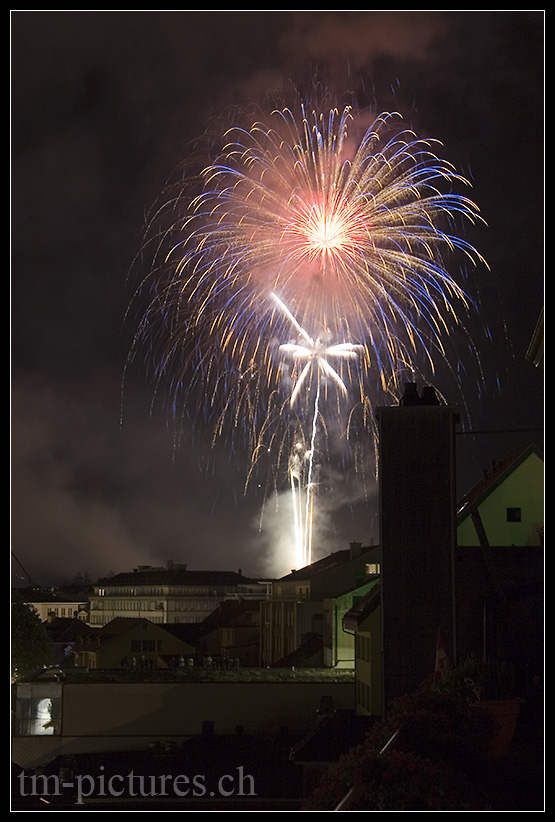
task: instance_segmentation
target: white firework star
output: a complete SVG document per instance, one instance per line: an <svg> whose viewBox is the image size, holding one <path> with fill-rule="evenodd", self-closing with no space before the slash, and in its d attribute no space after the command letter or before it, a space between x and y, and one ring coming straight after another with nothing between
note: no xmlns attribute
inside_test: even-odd
<svg viewBox="0 0 555 822"><path fill-rule="evenodd" d="M347 389L339 374L328 362L327 358L334 357L340 359L355 359L359 356L359 352L363 350L363 346L347 342L328 346L319 338L313 339L299 324L287 307L274 293L273 298L288 317L306 343L305 345L290 343L280 345L280 350L287 354L291 355L294 360L307 361L297 380L291 396L290 404L294 405L302 387L311 371L313 366L317 367L319 374L331 378L343 394L347 395Z"/></svg>

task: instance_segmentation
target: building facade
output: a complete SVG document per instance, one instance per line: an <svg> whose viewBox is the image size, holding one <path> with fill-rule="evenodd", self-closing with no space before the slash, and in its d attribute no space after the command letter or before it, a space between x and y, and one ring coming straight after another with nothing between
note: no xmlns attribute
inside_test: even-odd
<svg viewBox="0 0 555 822"><path fill-rule="evenodd" d="M491 546L541 546L543 541L544 511L544 479L543 460L536 446L531 445L524 450L492 464L483 471L482 479L459 501L457 516L457 545L462 546L479 546L486 543Z"/></svg>
<svg viewBox="0 0 555 822"><path fill-rule="evenodd" d="M90 598L90 625L98 628L118 617L146 618L155 623L164 624L178 623L185 624L199 624L228 596L251 595L265 591L264 584L242 576L241 572L187 570L187 566L169 562L166 568L140 566L129 573L123 573L98 581Z"/></svg>
<svg viewBox="0 0 555 822"><path fill-rule="evenodd" d="M379 564L379 548L375 546L363 547L361 543L353 542L348 549L336 552L301 569L296 570L272 583L268 597L261 604L261 665L270 667L300 648L302 644L314 636L324 638L324 601L353 590L374 578Z"/></svg>
<svg viewBox="0 0 555 822"><path fill-rule="evenodd" d="M312 732L318 720L317 711L322 699L332 699L337 709L353 709L353 684L350 678L332 680L328 677L316 677L312 681L278 680L256 681L117 681L111 677L95 681L73 682L51 675L47 678L17 683L12 761L22 768L42 767L59 755L115 751L148 750L154 743L180 745L190 737L201 734L209 721L215 736L235 733L239 725L246 735L278 734L286 727L297 736Z"/></svg>
<svg viewBox="0 0 555 822"><path fill-rule="evenodd" d="M414 438L414 447L401 449L402 437L392 437L391 449L397 441L400 453L391 456L409 476L393 492L385 497L392 502L387 521L393 535L384 530L383 565L387 573L387 598L385 610L389 623L384 631L383 577L342 617L345 631L355 633L355 686L356 712L361 715L382 715L390 699L413 690L434 671L438 631L451 620L442 617L441 604L448 596L452 602L453 642L446 653L450 664L457 664L472 655L482 659L498 659L507 662L515 672L515 685L524 688L543 671L544 548L543 543L543 460L534 445L485 469L481 480L445 516L455 522L456 544L452 552L449 538L439 543L430 538L423 550L417 550L424 528L417 527L421 517L436 518L432 476L423 485L430 497L406 492L407 483L417 485L418 472L411 470L421 448L425 449L433 428L432 424L427 437ZM428 449L419 464L421 469L429 459L429 472L442 463L434 449ZM450 440L448 411L439 413L437 421L448 445ZM409 408L407 427L422 423L417 406L412 414ZM391 409L392 414L400 412L393 429L404 426L406 409ZM443 598L429 586L444 586ZM446 467L450 464L450 448L446 446ZM401 529L390 520L403 519ZM398 690L396 676L404 678ZM420 635L427 636L425 648ZM390 658L396 648L397 658Z"/></svg>
<svg viewBox="0 0 555 822"><path fill-rule="evenodd" d="M369 574L369 581L355 589L343 593L335 597L325 599L323 605L323 666L333 668L338 667L355 668L355 633L345 628L343 622L343 618L354 605L377 586L379 581L379 574Z"/></svg>
<svg viewBox="0 0 555 822"><path fill-rule="evenodd" d="M199 625L196 642L197 656L205 661L209 659L217 666L259 667L260 646L260 600L235 598L223 602Z"/></svg>
<svg viewBox="0 0 555 822"><path fill-rule="evenodd" d="M361 716L381 716L383 708L382 687L382 634L380 584L378 580L347 612L342 619L344 631L354 635L355 643L355 712Z"/></svg>
<svg viewBox="0 0 555 822"><path fill-rule="evenodd" d="M82 593L78 596L34 588L19 588L19 592L32 609L37 613L41 621L45 622L53 618L72 618L87 622L89 618L89 594Z"/></svg>
<svg viewBox="0 0 555 822"><path fill-rule="evenodd" d="M145 618L117 618L98 630L90 629L88 633L80 637L73 647L73 652L76 666L93 670L131 668L147 670L176 667L185 664L186 658L194 656L195 649L188 636L177 636L172 631Z"/></svg>

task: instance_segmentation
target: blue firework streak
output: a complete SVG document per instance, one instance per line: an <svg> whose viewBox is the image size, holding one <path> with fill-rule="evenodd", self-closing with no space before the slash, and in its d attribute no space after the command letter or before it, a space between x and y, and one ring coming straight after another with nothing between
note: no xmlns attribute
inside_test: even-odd
<svg viewBox="0 0 555 822"><path fill-rule="evenodd" d="M382 402L398 395L401 374L434 373L436 362L446 358L445 342L473 303L448 271L445 262L455 252L475 264L484 260L455 230L461 219L481 220L474 202L453 190L469 183L437 154L438 142L419 139L396 113L382 113L367 126L364 114L351 107L314 107L300 100L294 108L277 107L267 113L241 111L241 121L224 130L218 151L193 182L199 186L193 193L190 179L164 202L153 223L154 266L147 279L151 301L137 334L137 347L146 340L153 355L155 375L168 377L172 397L184 389L186 403L194 398L216 436L242 429L254 466L261 454L271 454L274 467L291 454L291 444L313 419L315 390L321 391L319 406L323 432L331 422L348 438L355 407L362 410L363 427L375 438L373 409L378 391ZM305 364L288 359L284 344L303 345L299 329L330 352L333 346L356 346L357 357L338 357L333 376L317 368L297 393L295 404L289 401Z"/></svg>

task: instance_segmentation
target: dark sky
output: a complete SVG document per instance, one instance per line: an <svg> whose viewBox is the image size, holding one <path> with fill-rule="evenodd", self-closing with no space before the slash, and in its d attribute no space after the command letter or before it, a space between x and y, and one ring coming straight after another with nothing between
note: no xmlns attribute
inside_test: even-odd
<svg viewBox="0 0 555 822"><path fill-rule="evenodd" d="M244 476L226 453L216 455L208 471L201 464L202 430L175 450L173 425L158 405L150 412L151 389L137 368L124 387L122 422L122 376L133 330L123 322L129 299L128 272L141 243L145 215L186 153L189 140L202 133L209 119L228 105L254 97L286 81L302 82L309 71L321 71L341 91L362 78L380 110L399 109L422 133L442 140L447 156L473 183L472 195L489 226L473 230L471 240L488 261L491 270L478 271L473 285L480 305L479 324L489 330L491 343L476 338L485 363L486 393L478 397L472 378L462 388L475 428L506 432L458 440L462 496L490 458L500 459L532 441L542 444L543 376L524 356L543 303L543 37L543 11L283 11L261 12L179 11L16 11L11 14L12 95L11 334L12 547L16 577L22 564L35 582L50 583L88 572L91 578L133 568L138 563L186 562L191 568L242 569L245 574L287 573L289 558L280 553L275 564L273 517L268 506L260 533L261 499L243 495ZM333 513L325 549L335 550L377 538L375 492L369 488L369 505Z"/></svg>

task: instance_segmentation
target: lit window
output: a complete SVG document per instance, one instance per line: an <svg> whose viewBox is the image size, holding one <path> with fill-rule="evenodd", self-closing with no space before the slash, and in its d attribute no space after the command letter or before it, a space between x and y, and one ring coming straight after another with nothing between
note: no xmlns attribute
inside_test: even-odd
<svg viewBox="0 0 555 822"><path fill-rule="evenodd" d="M55 735L60 733L61 711L61 698L50 698L21 698L17 699L16 735L20 736L35 735Z"/></svg>

